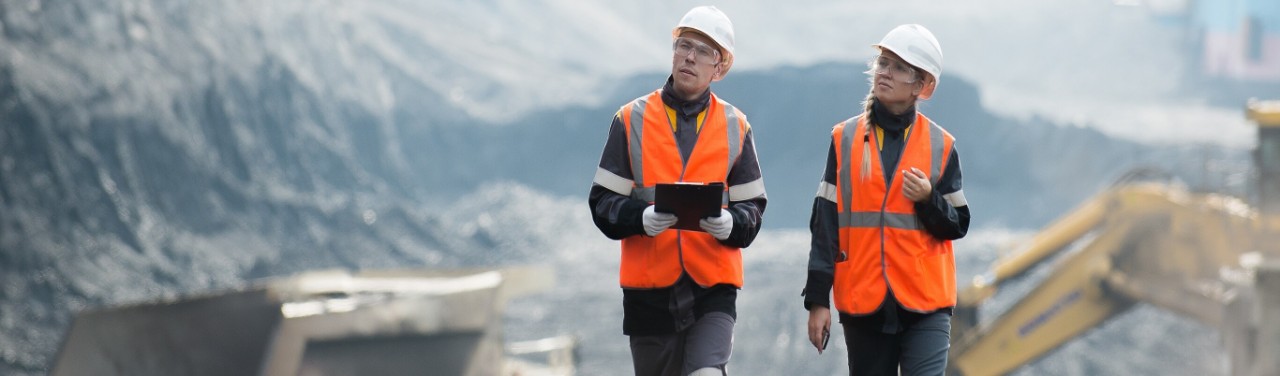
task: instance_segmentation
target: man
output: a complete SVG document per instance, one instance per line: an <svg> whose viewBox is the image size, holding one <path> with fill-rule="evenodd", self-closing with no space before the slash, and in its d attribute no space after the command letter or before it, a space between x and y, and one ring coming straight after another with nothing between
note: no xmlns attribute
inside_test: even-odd
<svg viewBox="0 0 1280 376"><path fill-rule="evenodd" d="M831 320L830 299L832 288L848 348L850 374L944 375L946 367L952 309L956 302L955 269L951 241L965 236L971 216L961 188L961 168L952 135L917 111L917 101L931 98L941 73L942 55L939 43L930 31L919 25L902 25L889 32L876 47L880 53L870 64L871 87L862 114L834 126L825 174L815 199L811 221L812 238L804 303L809 312L808 335L820 354L825 349Z"/></svg>
<svg viewBox="0 0 1280 376"><path fill-rule="evenodd" d="M721 80L734 64L734 30L727 16L712 6L691 9L673 30L673 57L671 73L664 86L623 106L614 117L588 200L596 226L609 238L621 240L620 282L623 289L623 333L629 336L634 368L636 375L727 375L727 364L732 351L737 291L742 285L741 248L748 247L759 231L767 200L750 127L743 113L710 92L710 82ZM724 182L725 198L719 216L700 219L701 232L669 228L678 221L674 215L655 211L653 203L656 183L691 182Z"/></svg>

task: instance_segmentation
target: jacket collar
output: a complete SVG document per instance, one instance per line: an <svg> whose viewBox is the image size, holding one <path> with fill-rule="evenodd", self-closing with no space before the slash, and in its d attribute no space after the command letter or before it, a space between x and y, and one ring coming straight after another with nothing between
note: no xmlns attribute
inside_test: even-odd
<svg viewBox="0 0 1280 376"><path fill-rule="evenodd" d="M662 89L662 99L665 104L675 110L677 114L683 117L695 116L697 114L702 112L708 105L711 92L709 88L692 101L687 101L676 97L673 82L673 77L669 76L665 84Z"/></svg>
<svg viewBox="0 0 1280 376"><path fill-rule="evenodd" d="M886 107L877 100L873 99L872 108L872 122L886 131L893 133L900 133L908 126L915 122L916 115L916 108L914 105L899 115L892 114Z"/></svg>

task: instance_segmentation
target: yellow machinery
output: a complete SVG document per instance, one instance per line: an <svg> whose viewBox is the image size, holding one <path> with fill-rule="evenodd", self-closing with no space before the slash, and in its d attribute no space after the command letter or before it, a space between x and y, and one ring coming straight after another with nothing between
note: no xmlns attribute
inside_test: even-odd
<svg viewBox="0 0 1280 376"><path fill-rule="evenodd" d="M1260 102L1251 101L1247 109L1248 117L1259 125L1258 139L1259 143L1258 147L1254 152L1255 164L1259 170L1259 176L1257 190L1261 194L1260 206L1263 212L1273 217L1280 216L1280 101Z"/></svg>
<svg viewBox="0 0 1280 376"><path fill-rule="evenodd" d="M1135 183L1120 185L1102 193L1041 231L1012 256L997 261L990 272L975 278L972 284L960 292L952 334L951 373L970 376L1004 374L1032 361L1142 301L1218 327L1230 357L1233 375L1280 375L1280 316L1280 102L1249 102L1248 117L1259 125L1259 147L1253 153L1258 172L1254 206L1237 198L1213 193L1194 193L1166 183ZM998 318L986 324L978 324L977 306L994 295L999 285L1052 258L1049 276Z"/></svg>

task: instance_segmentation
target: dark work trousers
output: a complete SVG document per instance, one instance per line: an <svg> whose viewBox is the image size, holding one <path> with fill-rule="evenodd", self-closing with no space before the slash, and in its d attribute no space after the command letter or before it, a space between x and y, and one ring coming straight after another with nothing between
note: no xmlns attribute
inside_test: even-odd
<svg viewBox="0 0 1280 376"><path fill-rule="evenodd" d="M903 327L900 332L892 333L842 322L849 355L849 363L850 375L897 375L901 366L901 376L944 375L946 370L951 326L951 314L947 312L937 312L928 315L913 324Z"/></svg>
<svg viewBox="0 0 1280 376"><path fill-rule="evenodd" d="M727 375L726 366L732 352L734 320L730 315L720 312L710 312L697 320L686 330L671 334L639 336L630 336L630 342L635 374L639 376L684 376L703 368L713 368L718 370L717 375Z"/></svg>

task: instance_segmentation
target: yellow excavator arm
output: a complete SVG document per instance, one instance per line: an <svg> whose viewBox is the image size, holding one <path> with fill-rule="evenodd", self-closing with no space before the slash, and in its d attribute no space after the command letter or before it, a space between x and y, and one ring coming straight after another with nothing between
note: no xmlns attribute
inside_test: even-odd
<svg viewBox="0 0 1280 376"><path fill-rule="evenodd" d="M1220 269L1238 264L1243 255L1261 252L1278 258L1275 239L1267 243L1265 232L1247 205L1233 198L1210 194L1195 194L1164 184L1144 184L1118 187L1098 195L1032 238L1023 249L996 263L991 272L975 278L973 284L960 292L953 332L952 372L967 375L995 375L1011 372L1142 301L1189 316L1215 326L1221 323L1229 289L1220 282ZM997 319L981 325L976 318L978 304L994 295L1000 284L1022 275L1047 260L1054 260L1048 277Z"/></svg>
<svg viewBox="0 0 1280 376"><path fill-rule="evenodd" d="M1233 375L1280 375L1280 299L1280 101L1248 101L1245 116L1258 126L1258 146L1253 153L1258 176L1253 187L1255 207L1233 197L1209 193L1194 194L1173 185L1162 183L1124 184L1103 192L1034 236L1022 249L996 262L991 271L975 278L971 285L959 292L952 332L951 374L992 375L1005 374L1039 357L1142 301L1192 318L1219 329L1231 359ZM995 295L999 286L1045 263L1049 274L1033 290L993 321L978 321L979 304Z"/></svg>

